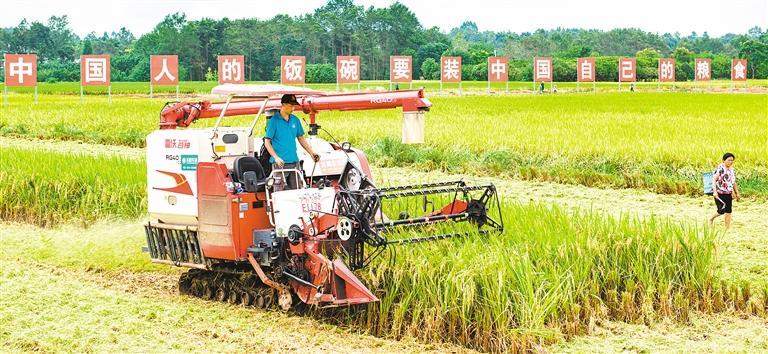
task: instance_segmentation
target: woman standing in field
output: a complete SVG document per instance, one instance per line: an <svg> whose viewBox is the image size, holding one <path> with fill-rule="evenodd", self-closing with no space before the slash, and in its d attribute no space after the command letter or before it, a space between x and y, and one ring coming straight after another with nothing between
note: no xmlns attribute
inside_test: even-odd
<svg viewBox="0 0 768 354"><path fill-rule="evenodd" d="M717 212L709 218L709 224L712 225L715 219L721 215L725 215L725 224L727 230L731 224L732 203L734 196L737 201L740 200L740 194L737 186L735 173L733 169L733 165L735 156L730 152L724 154L722 164L718 165L713 175L714 197L717 209Z"/></svg>

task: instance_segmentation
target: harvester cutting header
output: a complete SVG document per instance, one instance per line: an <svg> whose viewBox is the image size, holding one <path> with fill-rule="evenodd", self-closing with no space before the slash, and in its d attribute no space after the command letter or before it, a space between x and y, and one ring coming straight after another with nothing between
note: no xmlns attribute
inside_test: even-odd
<svg viewBox="0 0 768 354"><path fill-rule="evenodd" d="M405 124L403 142L422 142L424 115L432 105L421 90L374 93L329 95L307 89L273 85L230 85L217 86L211 93L228 96L225 102L182 102L166 104L160 115L160 129L147 136L148 190L150 221L144 226L152 262L192 268L179 279L180 292L205 298L264 307L277 305L286 310L296 303L328 307L367 303L379 300L352 271L368 266L392 245L437 240L478 232L489 233L503 230L497 193L493 184L471 186L461 181L440 182L377 189L365 154L348 143L330 142L318 137L317 115L322 112L402 108ZM300 161L294 168L274 168L261 134L253 134L260 118L280 119L281 95L295 95L294 108L310 116L307 142L316 156L311 156L302 148L296 151ZM227 127L222 124L225 117L255 115L247 127ZM398 209L397 200L418 200L421 216L411 217L412 210ZM212 128L182 129L203 118L217 118ZM290 187L288 180L298 181Z"/></svg>

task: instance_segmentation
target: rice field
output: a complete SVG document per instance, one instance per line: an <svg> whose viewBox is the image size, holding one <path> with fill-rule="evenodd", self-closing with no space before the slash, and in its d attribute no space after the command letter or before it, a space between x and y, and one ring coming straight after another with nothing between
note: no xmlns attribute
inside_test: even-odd
<svg viewBox="0 0 768 354"><path fill-rule="evenodd" d="M768 149L766 142L766 118L768 114L768 96L755 94L657 93L653 92L585 94L449 97L433 96L435 92L427 91L434 105L427 117L426 145L408 146L399 143L401 116L394 111L334 112L320 114L319 123L336 138L349 141L367 151L374 163L380 166L405 166L425 170L437 169L450 172L484 174L613 188L642 188L661 193L697 195L701 193L701 174L714 169L725 151L736 153L740 185L746 197L765 198L768 194ZM39 103L33 105L31 96L14 97L11 104L0 111L0 135L69 140L142 147L147 133L156 129L159 111L166 99L116 97L109 106L104 97L87 97L83 104L78 97L41 95ZM209 120L198 122L199 126L212 125Z"/></svg>
<svg viewBox="0 0 768 354"><path fill-rule="evenodd" d="M321 318L331 318L333 322L389 338L417 338L426 342L449 342L484 351L507 351L530 350L589 332L590 323L600 319L618 320L633 323L653 323L665 319L685 322L691 311L715 312L738 311L747 314L765 315L767 288L750 289L749 284L725 282L716 278L714 261L716 234L713 230L656 218L640 219L624 216L617 219L598 212L567 211L555 206L525 205L503 200L501 209L507 229L500 235L475 235L465 238L410 247L396 247L394 258L383 258L362 272L362 277L382 301L365 310L315 314ZM49 225L75 221L88 225L106 218L136 218L144 214L146 206L143 160L110 156L98 156L36 151L17 148L4 148L0 184L3 188L0 209L2 219ZM74 237L57 240L37 240L4 235L5 257L13 260L27 253L39 261L104 270L156 271L159 267L150 265L138 250L144 237L138 232L127 236L102 235L92 240Z"/></svg>
<svg viewBox="0 0 768 354"><path fill-rule="evenodd" d="M625 321L629 323L653 323L665 320L685 322L691 311L713 312L730 311L761 315L768 311L764 300L768 290L747 285L722 282L714 276L715 233L711 230L652 218L640 220L627 216L617 219L595 212L569 212L560 208L502 202L506 231L499 235L475 235L463 239L397 248L395 258L382 258L361 272L362 280L376 291L381 300L367 309L315 314L318 318L387 338L416 338L426 342L453 343L484 351L509 351L530 350L589 332L590 324L602 319ZM3 258L33 260L61 266L105 271L168 272L172 268L150 265L139 249L143 242L142 232L138 229L127 234L110 232L79 237L61 233L56 237L3 235Z"/></svg>
<svg viewBox="0 0 768 354"><path fill-rule="evenodd" d="M506 231L497 235L479 235L410 247L397 247L394 254L361 271L360 276L382 301L361 309L314 312L312 321L337 325L344 331L430 343L450 343L461 347L438 347L439 352L466 348L484 351L536 351L592 332L596 322L607 320L636 324L687 323L694 313L768 317L768 282L733 281L718 272L718 245L722 236L716 229L655 216L615 215L593 210L575 210L505 197L501 202ZM427 143L423 146L404 146L399 141L402 117L393 111L321 114L318 122L335 136L364 149L377 166L532 180L542 180L607 188L636 188L671 194L698 195L701 172L712 170L725 150L735 153L742 192L757 205L768 196L767 96L750 94L674 93L636 92L622 93L448 97L429 94L434 106L427 116ZM0 147L0 219L52 228L103 224L104 220L138 220L146 214L146 165L133 147L143 147L145 135L156 128L158 112L165 100L117 95L108 106L104 96L89 96L41 95L36 105L29 96L13 95L8 106L0 109L0 136L36 139L77 140L112 145L106 155L91 151L58 151L22 141ZM199 326L204 316L191 315L201 306L193 300L159 306L119 296L115 303L93 286L77 289L72 280L47 274L40 266L98 273L176 274L177 270L150 264L139 250L145 240L139 226L126 232L103 227L91 232L38 232L1 234L0 278L13 286L0 291L0 319L31 331L32 340L16 331L0 331L0 344L15 350L131 351L137 348L109 331L96 330L85 336L77 334L90 326L101 327L93 317L79 317L62 331L75 340L49 335L56 328L40 329L29 317L14 311L22 300L14 293L29 291L43 298L46 294L27 289L27 277L66 290L65 306L108 304L141 317L131 317L128 331L154 350L193 350L179 326ZM270 314L241 310L225 315L219 305L205 305L201 311L232 332L221 339L198 333L210 350L297 350L264 341L248 341L243 334L252 332L251 315L270 322ZM147 341L154 336L140 326L149 321L186 340ZM108 318L119 322L121 313L101 312ZM131 149L130 157L119 155L119 148ZM728 121L732 129L723 129L717 122ZM46 306L24 302L20 308Z"/></svg>
<svg viewBox="0 0 768 354"><path fill-rule="evenodd" d="M67 221L92 222L99 219L119 217L124 218L137 218L144 215L147 207L146 190L146 165L143 160L128 159L117 156L94 156L25 149L13 147L3 147L0 156L0 220L7 220L23 222L46 226L57 225Z"/></svg>

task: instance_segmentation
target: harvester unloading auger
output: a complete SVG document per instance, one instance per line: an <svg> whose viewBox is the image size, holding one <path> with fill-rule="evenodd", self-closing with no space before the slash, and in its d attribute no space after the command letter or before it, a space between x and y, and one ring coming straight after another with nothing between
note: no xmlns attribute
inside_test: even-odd
<svg viewBox="0 0 768 354"><path fill-rule="evenodd" d="M498 198L493 184L470 186L461 181L444 182L382 188L376 188L365 154L348 143L329 142L319 137L316 116L319 112L381 109L402 107L404 118L422 118L431 105L420 90L373 93L325 95L312 90L282 86L224 85L214 88L213 93L227 95L226 102L183 102L166 104L161 113L160 129L147 136L148 190L150 221L144 226L152 262L192 268L179 279L179 289L184 294L260 307L278 306L285 310L299 302L320 307L344 306L379 301L352 271L365 267L392 245L438 240L475 233L500 232L503 228ZM303 164L299 169L272 170L260 134L254 135L253 130L261 116L270 117L280 106L279 95L296 94L299 104L295 107L310 116L308 141L321 159L316 163L302 149L298 151ZM411 217L408 211L392 210L390 202L404 199L419 199L423 216ZM225 116L254 115L254 120L246 127L225 127L220 124ZM213 128L184 129L200 118L218 118ZM284 189L285 174L297 175L300 185L298 189ZM471 226L458 231L449 231L460 224ZM434 198L446 204L435 210ZM396 218L388 217L387 212L400 213Z"/></svg>

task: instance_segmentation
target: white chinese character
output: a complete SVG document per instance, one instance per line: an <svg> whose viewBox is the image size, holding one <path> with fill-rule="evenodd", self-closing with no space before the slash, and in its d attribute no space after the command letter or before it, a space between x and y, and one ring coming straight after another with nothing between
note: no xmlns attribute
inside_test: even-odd
<svg viewBox="0 0 768 354"><path fill-rule="evenodd" d="M735 79L746 79L746 68L742 63L741 61L737 61L736 65L734 65L734 75Z"/></svg>
<svg viewBox="0 0 768 354"><path fill-rule="evenodd" d="M393 58L394 65L393 70L393 79L408 79L410 76L410 66L408 58Z"/></svg>
<svg viewBox="0 0 768 354"><path fill-rule="evenodd" d="M543 59L539 60L536 60L536 77L537 79L542 78L549 78L551 70L550 69L550 64L549 60Z"/></svg>
<svg viewBox="0 0 768 354"><path fill-rule="evenodd" d="M18 57L18 62L10 63L9 72L9 76L18 76L20 85L24 83L24 76L31 76L33 73L33 68L32 63L28 63L23 61L23 57Z"/></svg>
<svg viewBox="0 0 768 354"><path fill-rule="evenodd" d="M507 69L505 68L507 67L506 63L503 63L500 59L496 59L496 60L491 66L491 75L496 75L496 80L500 80L502 74L506 73Z"/></svg>
<svg viewBox="0 0 768 354"><path fill-rule="evenodd" d="M586 60L584 60L581 64L581 68L580 66L581 72L582 80L592 80L593 78L593 70L592 66L590 62Z"/></svg>
<svg viewBox="0 0 768 354"><path fill-rule="evenodd" d="M302 74L303 60L299 59L287 59L283 68L284 69L285 77L287 81L303 81Z"/></svg>
<svg viewBox="0 0 768 354"><path fill-rule="evenodd" d="M624 79L633 79L634 77L633 62L628 60L626 61L622 61L621 66L621 78Z"/></svg>
<svg viewBox="0 0 768 354"><path fill-rule="evenodd" d="M445 79L458 79L460 74L458 60L454 58L449 58L444 61L443 70L443 75Z"/></svg>
<svg viewBox="0 0 768 354"><path fill-rule="evenodd" d="M224 62L222 64L222 81L240 81L242 77L242 73L241 62L236 59L224 59Z"/></svg>
<svg viewBox="0 0 768 354"><path fill-rule="evenodd" d="M94 82L107 82L106 70L107 62L106 58L86 58L85 61L86 70L85 71L85 83Z"/></svg>
<svg viewBox="0 0 768 354"><path fill-rule="evenodd" d="M340 62L341 66L340 71L340 75L342 79L347 80L358 80L358 65L357 60L353 59L342 59Z"/></svg>
<svg viewBox="0 0 768 354"><path fill-rule="evenodd" d="M672 61L662 61L660 67L660 73L661 79L674 79L674 65Z"/></svg>
<svg viewBox="0 0 768 354"><path fill-rule="evenodd" d="M162 67L161 71L158 75L154 77L154 81L160 81L160 79L164 76L169 77L167 78L171 81L175 81L175 76L172 75L169 70L167 63L167 58L163 57L165 58L162 58Z"/></svg>
<svg viewBox="0 0 768 354"><path fill-rule="evenodd" d="M697 62L696 71L696 77L699 79L706 79L710 78L709 67L709 63L706 61L699 61Z"/></svg>

